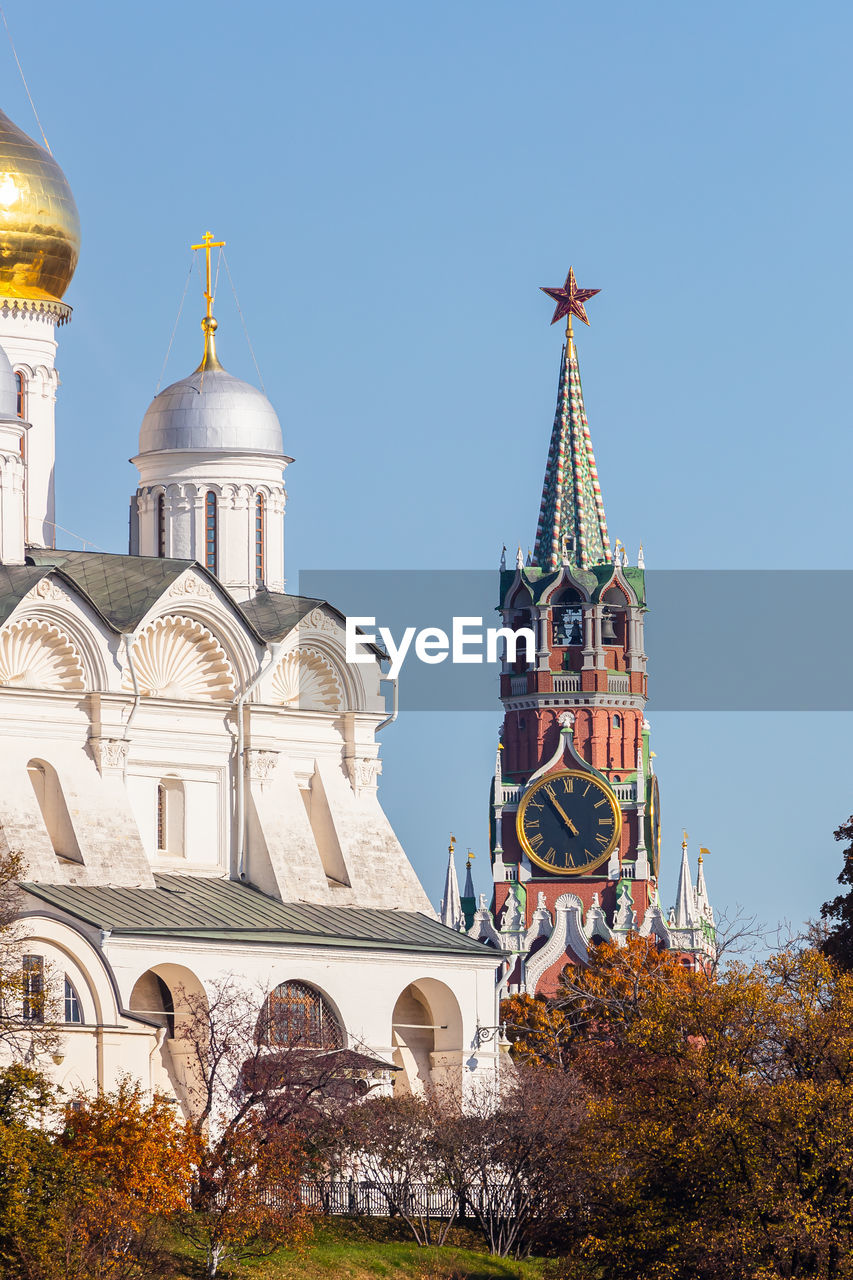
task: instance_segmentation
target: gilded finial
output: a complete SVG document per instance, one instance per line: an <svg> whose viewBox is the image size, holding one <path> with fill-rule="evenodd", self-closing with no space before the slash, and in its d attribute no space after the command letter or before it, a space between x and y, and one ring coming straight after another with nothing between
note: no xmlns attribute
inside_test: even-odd
<svg viewBox="0 0 853 1280"><path fill-rule="evenodd" d="M699 855L698 859L699 863L703 862L705 856L707 856L710 854L710 850L706 848L700 847Z"/></svg>
<svg viewBox="0 0 853 1280"><path fill-rule="evenodd" d="M466 869L470 869L471 863L475 858L475 854L468 847L467 854L466 865Z"/></svg>
<svg viewBox="0 0 853 1280"><path fill-rule="evenodd" d="M454 853L456 842L455 836L451 834L450 839L450 843L448 847L448 853L452 856Z"/></svg>
<svg viewBox="0 0 853 1280"><path fill-rule="evenodd" d="M682 849L686 850L688 843L688 834L686 830L683 831Z"/></svg>
<svg viewBox="0 0 853 1280"><path fill-rule="evenodd" d="M206 285L204 295L206 303L206 313L200 324L204 333L204 352L202 360L196 372L203 372L213 370L221 370L222 366L217 357L215 345L215 331L218 326L213 314L213 298L211 276L211 249L225 246L225 242L215 242L211 232L207 231L202 238L202 243L190 246L193 251L204 250L206 262Z"/></svg>

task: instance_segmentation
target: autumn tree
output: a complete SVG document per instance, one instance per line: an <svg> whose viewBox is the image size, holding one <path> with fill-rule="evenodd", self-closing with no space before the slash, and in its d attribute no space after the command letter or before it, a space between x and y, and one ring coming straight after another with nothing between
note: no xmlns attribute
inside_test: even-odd
<svg viewBox="0 0 853 1280"><path fill-rule="evenodd" d="M524 1258L535 1246L549 1247L582 1212L586 1183L582 1145L587 1106L586 1088L574 1073L536 1065L522 1065L513 1071L505 1068L493 1086L478 1089L463 1102L457 1095L438 1099L436 1160L446 1179L477 1224L491 1254Z"/></svg>
<svg viewBox="0 0 853 1280"><path fill-rule="evenodd" d="M159 1260L163 1219L183 1211L189 1201L195 1151L192 1131L178 1116L173 1101L157 1093L149 1102L139 1084L125 1077L114 1092L79 1098L65 1110L65 1125L57 1143L83 1173L75 1196L66 1196L57 1207L58 1226L68 1257L77 1259L76 1273L95 1280L122 1280L154 1274Z"/></svg>
<svg viewBox="0 0 853 1280"><path fill-rule="evenodd" d="M824 903L821 909L821 918L828 923L828 930L821 944L821 949L845 969L853 970L853 814L848 820L837 828L834 834L835 840L848 842L843 850L844 864L837 878L839 884L847 887L845 892Z"/></svg>
<svg viewBox="0 0 853 1280"><path fill-rule="evenodd" d="M204 993L178 992L175 1038L186 1064L185 1086L196 1147L195 1168L189 1210L178 1217L182 1230L205 1254L207 1276L215 1277L223 1260L260 1256L285 1243L303 1238L311 1220L301 1200L301 1182L307 1159L309 1138L324 1114L323 1101L347 1073L339 1055L314 1050L295 1035L282 1044L269 1023L267 991L250 991L237 977L228 977Z"/></svg>
<svg viewBox="0 0 853 1280"><path fill-rule="evenodd" d="M0 1275L31 1280L130 1280L158 1275L163 1261L159 1238L163 1218L183 1206L189 1193L192 1149L185 1126L176 1117L174 1107L162 1096L147 1101L139 1087L124 1080L115 1092L77 1099L73 1107L63 1108L58 1090L34 1069L17 1065L0 1072Z"/></svg>
<svg viewBox="0 0 853 1280"><path fill-rule="evenodd" d="M50 974L41 965L36 969L25 969L20 927L17 919L21 904L21 894L17 883L23 878L24 868L22 855L16 851L0 850L0 1049L5 1057L12 1060L33 1062L41 1055L48 1053L56 1046L59 1000L50 983Z"/></svg>
<svg viewBox="0 0 853 1280"><path fill-rule="evenodd" d="M640 1275L662 1280L813 1280L846 1280L853 1275L853 1037L853 978L816 950L789 948L762 965L731 964L725 971L710 974L681 970L629 946L622 957L597 949L588 971L569 973L555 1002L570 1024L560 1051L586 1093L587 1111L579 1120L585 1175L582 1212L564 1220L565 1254L559 1273L574 1280L633 1280Z"/></svg>
<svg viewBox="0 0 853 1280"><path fill-rule="evenodd" d="M452 1188L443 1166L444 1144L441 1127L447 1120L446 1109L435 1099L408 1095L397 1097L386 1096L369 1099L349 1111L339 1127L344 1168L358 1169L359 1176L381 1192L391 1213L399 1215L407 1225L418 1245L444 1244L458 1209L458 1194L445 1197L451 1204L451 1212L438 1223L432 1217L435 1194Z"/></svg>

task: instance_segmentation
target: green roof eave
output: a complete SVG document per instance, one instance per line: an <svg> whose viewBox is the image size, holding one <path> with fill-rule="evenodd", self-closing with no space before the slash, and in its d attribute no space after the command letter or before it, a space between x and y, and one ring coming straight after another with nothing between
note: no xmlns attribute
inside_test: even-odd
<svg viewBox="0 0 853 1280"><path fill-rule="evenodd" d="M154 888L109 886L49 885L27 882L20 887L34 897L92 927L123 937L193 938L223 941L401 951L495 957L495 950L444 926L434 919L416 912L304 903L284 903L240 882L183 875L158 875Z"/></svg>

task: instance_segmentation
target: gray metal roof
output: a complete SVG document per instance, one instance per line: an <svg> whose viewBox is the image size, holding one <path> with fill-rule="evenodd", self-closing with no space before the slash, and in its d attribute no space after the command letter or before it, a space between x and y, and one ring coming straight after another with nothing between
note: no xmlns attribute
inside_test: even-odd
<svg viewBox="0 0 853 1280"><path fill-rule="evenodd" d="M241 882L184 875L157 875L155 889L108 886L80 886L25 883L21 888L53 907L88 924L120 936L145 936L259 942L477 956L490 955L497 964L498 953L420 913L378 909L280 902Z"/></svg>
<svg viewBox="0 0 853 1280"><path fill-rule="evenodd" d="M0 565L0 625L5 621L21 601L37 583L50 572L50 568L40 568L29 565L13 566Z"/></svg>
<svg viewBox="0 0 853 1280"><path fill-rule="evenodd" d="M313 609L324 604L322 600L275 592L259 591L254 597L240 604L241 610L265 641L277 641L283 639Z"/></svg>
<svg viewBox="0 0 853 1280"><path fill-rule="evenodd" d="M171 584L195 562L185 560L121 555L93 552L44 549L28 549L28 558L44 572L45 567L53 567L86 598L112 629L120 633L131 632Z"/></svg>
<svg viewBox="0 0 853 1280"><path fill-rule="evenodd" d="M208 369L203 372L198 370L189 377L172 384L157 395L145 413L140 430L139 454L169 450L222 450L283 455L281 427L273 406L261 391L221 369Z"/></svg>

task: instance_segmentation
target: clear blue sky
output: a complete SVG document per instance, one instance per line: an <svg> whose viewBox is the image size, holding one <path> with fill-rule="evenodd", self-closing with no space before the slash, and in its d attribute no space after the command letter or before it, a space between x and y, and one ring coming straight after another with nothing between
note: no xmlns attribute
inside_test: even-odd
<svg viewBox="0 0 853 1280"><path fill-rule="evenodd" d="M223 238L265 384L296 462L288 474L288 578L294 590L300 568L496 567L501 546L532 541L553 409L560 339L538 286L560 283L572 262L582 285L602 288L579 344L585 394L611 532L657 568L850 568L850 228L851 8L840 3L536 3L234 3L121 5L87 2L6 0L5 8L47 135L78 199L85 242L69 297L75 319L61 334L57 485L59 521L105 549L124 550L138 425L157 384L189 263L188 245L208 227ZM839 852L830 833L852 810L850 715L665 714L652 724L665 814L664 898L673 897L681 826L713 850L707 877L717 906L744 902L764 919L802 921L833 892ZM412 714L384 732L382 799L431 895L439 893L449 830L477 852L480 888L487 889L487 804L499 716ZM778 629L766 642L791 646L791 680L808 680L808 662L848 662L850 637L834 633L832 600L781 601ZM231 372L257 379L226 283L219 291L220 354ZM193 283L165 379L182 377L198 362L200 293ZM4 110L30 131L33 120L7 44L0 48Z"/></svg>

